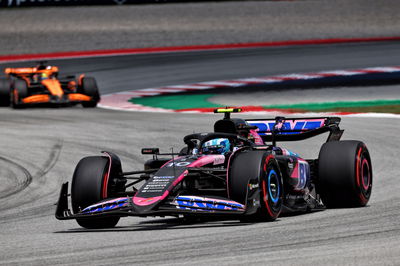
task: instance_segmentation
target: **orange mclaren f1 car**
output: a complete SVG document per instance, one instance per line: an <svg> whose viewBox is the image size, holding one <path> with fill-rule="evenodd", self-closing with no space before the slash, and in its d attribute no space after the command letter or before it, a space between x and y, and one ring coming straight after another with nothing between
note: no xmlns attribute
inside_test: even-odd
<svg viewBox="0 0 400 266"><path fill-rule="evenodd" d="M38 66L30 68L5 68L6 78L0 78L0 105L5 106L11 105L14 108L20 108L33 105L41 104L64 105L82 104L83 107L95 107L100 99L97 84L95 79L91 77L87 77L82 74L78 76L67 76L58 78L58 67L45 65L41 62Z"/></svg>

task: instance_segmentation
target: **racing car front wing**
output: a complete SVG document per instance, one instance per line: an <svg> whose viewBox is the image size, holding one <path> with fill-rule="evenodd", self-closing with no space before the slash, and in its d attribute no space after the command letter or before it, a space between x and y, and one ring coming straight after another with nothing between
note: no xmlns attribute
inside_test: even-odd
<svg viewBox="0 0 400 266"><path fill-rule="evenodd" d="M248 195L246 205L233 201L227 199L202 197L198 196L183 195L168 199L155 208L149 211L142 211L135 207L132 197L122 197L106 200L89 206L85 208L77 213L73 214L68 206L68 181L62 185L55 215L57 219L61 220L83 218L91 218L105 216L118 216L122 217L127 216L177 216L180 214L205 215L220 215L222 216L229 215L233 216L251 214L255 212L254 203L256 201L254 197L258 193L249 193L254 195Z"/></svg>
<svg viewBox="0 0 400 266"><path fill-rule="evenodd" d="M58 95L40 94L32 95L22 99L21 102L24 104L41 104L45 103L54 104L75 104L83 102L87 102L93 100L92 97L79 93L69 93L71 94Z"/></svg>

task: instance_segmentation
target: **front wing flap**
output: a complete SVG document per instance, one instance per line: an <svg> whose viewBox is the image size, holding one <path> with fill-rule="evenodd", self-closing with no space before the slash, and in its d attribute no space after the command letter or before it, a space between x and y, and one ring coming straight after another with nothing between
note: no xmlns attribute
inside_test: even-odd
<svg viewBox="0 0 400 266"><path fill-rule="evenodd" d="M40 94L34 94L21 99L21 103L26 104L47 104L45 103L52 104L70 104L86 102L93 100L90 96L79 93L66 93L62 95Z"/></svg>
<svg viewBox="0 0 400 266"><path fill-rule="evenodd" d="M154 209L149 211L141 212L136 209L131 197L123 197L107 200L90 206L77 213L73 214L68 206L68 182L62 185L55 215L57 219L61 220L99 217L104 216L162 216L167 215L176 216L180 214L205 215L242 215L251 214L246 210L246 206L237 202L226 199L219 199L189 195L185 196L181 195L166 201ZM250 204L250 198L247 203Z"/></svg>

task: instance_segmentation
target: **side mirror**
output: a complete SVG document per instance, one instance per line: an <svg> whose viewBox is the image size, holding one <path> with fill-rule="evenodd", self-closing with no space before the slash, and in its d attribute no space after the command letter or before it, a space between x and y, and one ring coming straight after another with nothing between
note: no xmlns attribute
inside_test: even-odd
<svg viewBox="0 0 400 266"><path fill-rule="evenodd" d="M159 154L159 148L142 148L141 153L144 154L151 154L155 155Z"/></svg>

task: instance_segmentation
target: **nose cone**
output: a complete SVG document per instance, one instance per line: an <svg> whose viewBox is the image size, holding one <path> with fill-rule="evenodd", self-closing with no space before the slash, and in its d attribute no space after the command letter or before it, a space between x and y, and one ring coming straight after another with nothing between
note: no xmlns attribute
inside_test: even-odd
<svg viewBox="0 0 400 266"><path fill-rule="evenodd" d="M59 81L54 79L46 79L42 81L42 84L48 89L52 96L53 95L54 95L59 97L63 97L61 96L65 94L64 93L61 87L61 85Z"/></svg>

